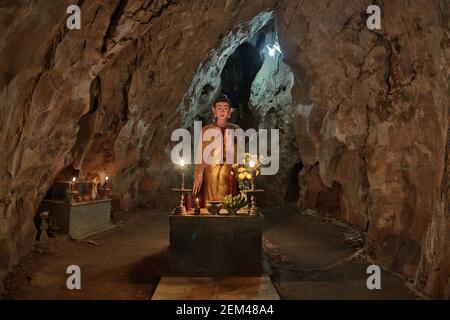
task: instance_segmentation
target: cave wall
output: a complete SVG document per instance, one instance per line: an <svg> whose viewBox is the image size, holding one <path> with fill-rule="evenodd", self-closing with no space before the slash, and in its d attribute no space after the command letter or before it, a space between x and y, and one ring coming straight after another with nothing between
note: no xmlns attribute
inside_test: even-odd
<svg viewBox="0 0 450 320"><path fill-rule="evenodd" d="M291 169L298 159L295 155L298 154L293 124L294 119L293 114L291 93L294 82L293 75L289 67L282 61L283 57L279 52L275 52L274 57L266 53L264 61L262 66L252 83L251 94L249 101L249 107L257 119L258 128L267 130L278 129L279 133L279 169L276 175L272 176L260 176L256 178L255 183L267 193L261 200L258 200L258 205L265 206L274 206L283 204L288 186L288 182L289 169ZM269 136L268 143L271 141Z"/></svg>
<svg viewBox="0 0 450 320"><path fill-rule="evenodd" d="M116 193L129 194L134 204L158 207L171 206L174 199L167 191L176 178L170 163L170 135L173 129L187 125L189 111L185 108L193 81L202 81L198 71L202 64L217 56L224 38L241 30L244 38L251 35L256 25L247 23L268 9L276 11L278 33L286 64L293 73L292 102L294 125L299 153L291 155L293 163L299 156L305 166L299 177L302 182L300 205L314 208L326 193L337 195L341 218L367 231L367 251L386 266L404 274L429 295L450 298L449 206L448 115L449 7L447 1L378 1L382 11L382 31L369 31L365 26L367 1L264 1L207 1L201 0L185 1L157 0L78 1L82 11L82 30L65 29L66 9L73 1L8 1L0 4L0 149L0 280L19 259L33 249L35 232L33 218L39 203L59 172L72 165L86 175L110 175Z"/></svg>
<svg viewBox="0 0 450 320"><path fill-rule="evenodd" d="M285 1L277 7L280 40L285 52L285 61L293 70L295 77L294 95L297 141L305 168L300 174L300 179L305 185L301 193L300 206L317 207L321 193L339 190L341 218L367 231L366 251L392 270L400 272L431 296L450 297L450 264L449 245L450 223L448 204L448 149L449 107L448 90L449 50L449 7L447 1L378 1L382 14L382 31L369 31L366 27L366 8L369 1L325 1L296 3Z"/></svg>

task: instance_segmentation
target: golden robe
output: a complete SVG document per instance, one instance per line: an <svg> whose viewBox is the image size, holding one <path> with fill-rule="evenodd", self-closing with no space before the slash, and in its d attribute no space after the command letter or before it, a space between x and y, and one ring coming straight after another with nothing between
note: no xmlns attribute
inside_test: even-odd
<svg viewBox="0 0 450 320"><path fill-rule="evenodd" d="M202 164L197 164L195 167L194 179L203 179L201 191L204 202L209 200L220 201L227 195L232 193L235 185L232 174L232 164L226 164L226 152L228 143L233 143L234 157L232 162L236 162L236 144L234 141L228 142L225 135L225 129L238 129L239 126L229 123L226 128L222 128L214 124L205 125L202 129L201 138L202 139L204 132L209 129L216 130L217 132L217 137L220 137L220 133L222 133L223 143L223 154L222 165L220 162L220 153L211 153L212 160L212 164L206 164L204 159L202 156ZM202 148L200 149L203 153L208 145L214 141L202 141Z"/></svg>

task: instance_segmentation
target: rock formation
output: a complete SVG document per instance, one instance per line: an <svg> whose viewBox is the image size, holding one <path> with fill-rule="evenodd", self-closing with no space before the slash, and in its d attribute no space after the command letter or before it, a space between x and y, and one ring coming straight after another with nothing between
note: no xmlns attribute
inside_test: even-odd
<svg viewBox="0 0 450 320"><path fill-rule="evenodd" d="M381 2L383 25L381 31L372 32L367 29L363 4L355 2L343 4L338 2L305 3L296 7L296 3L284 2L279 9L279 33L286 55L285 61L291 68L296 78L295 95L297 142L305 169L300 178L306 183L301 204L310 207L316 206L321 193L333 193L331 189L340 189L340 217L367 231L366 250L385 265L411 279L418 288L433 296L450 297L450 266L449 243L450 226L448 200L448 138L449 102L448 97L449 37L448 2L417 2L412 5L405 1Z"/></svg>

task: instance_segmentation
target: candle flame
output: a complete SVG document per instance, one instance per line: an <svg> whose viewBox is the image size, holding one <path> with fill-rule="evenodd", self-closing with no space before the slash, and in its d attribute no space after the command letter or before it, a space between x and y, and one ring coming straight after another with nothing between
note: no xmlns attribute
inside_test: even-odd
<svg viewBox="0 0 450 320"><path fill-rule="evenodd" d="M106 176L105 179L107 182L109 180L109 176Z"/></svg>
<svg viewBox="0 0 450 320"><path fill-rule="evenodd" d="M76 177L73 177L72 180L74 183L76 181Z"/></svg>

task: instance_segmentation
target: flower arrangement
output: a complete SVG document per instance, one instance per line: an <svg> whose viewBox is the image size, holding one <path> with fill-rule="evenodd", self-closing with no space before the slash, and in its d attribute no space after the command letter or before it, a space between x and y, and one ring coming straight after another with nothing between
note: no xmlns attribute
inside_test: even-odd
<svg viewBox="0 0 450 320"><path fill-rule="evenodd" d="M237 168L237 173L236 178L237 176L238 185L240 190L246 190L250 189L251 185L252 176L249 172L248 173L244 167L241 167Z"/></svg>
<svg viewBox="0 0 450 320"><path fill-rule="evenodd" d="M260 158L256 155L248 153L245 153L243 159L242 163L233 164L232 169L233 167L233 172L236 177L238 184L240 190L247 190L251 189L252 185L253 177L260 175L260 167L261 163Z"/></svg>

